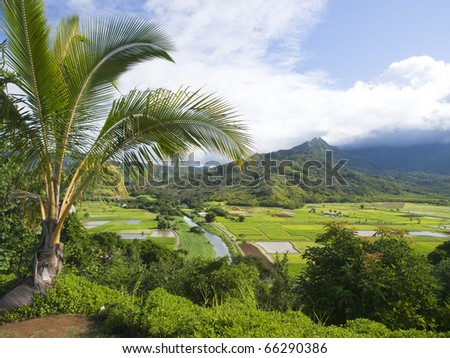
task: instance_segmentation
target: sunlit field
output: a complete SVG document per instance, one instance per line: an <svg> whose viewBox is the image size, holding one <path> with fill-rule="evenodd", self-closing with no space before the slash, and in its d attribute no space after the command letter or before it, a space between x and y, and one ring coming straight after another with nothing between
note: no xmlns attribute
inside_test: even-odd
<svg viewBox="0 0 450 358"><path fill-rule="evenodd" d="M151 236L157 229L157 222L156 218L157 214L138 209L128 209L124 207L119 203L93 202L84 202L78 208L78 212L83 221L83 224L88 227L88 231L92 233L108 231L133 238L145 239L150 237L151 239L164 246L175 249L177 240L173 237L165 237Z"/></svg>
<svg viewBox="0 0 450 358"><path fill-rule="evenodd" d="M292 274L297 274L306 263L300 256L308 246L316 245L315 239L323 230L323 224L331 220L343 221L360 232L360 236L369 236L380 227L388 227L393 229L414 232L420 236L411 237L412 247L422 254L427 254L442 242L450 239L450 207L443 207L423 204L385 203L356 204L352 203L307 204L303 209L290 210L278 208L223 206L233 216L246 216L243 222L232 221L222 217L218 217L218 224L228 230L238 240L244 242L269 241L287 241L292 243L298 251L298 254L288 254L290 270ZM269 253L270 257L275 258L276 253ZM438 238L432 235L437 232Z"/></svg>
<svg viewBox="0 0 450 358"><path fill-rule="evenodd" d="M367 203L363 204L347 203L310 204L300 209L289 210L283 208L228 206L222 203L211 203L222 206L231 214L229 218L217 217L216 225L225 229L240 243L269 242L290 242L298 252L288 254L290 274L297 275L305 264L302 255L307 247L314 246L317 235L323 232L323 224L332 220L345 221L348 226L356 229L361 236L370 236L381 226L416 234L411 237L411 245L418 252L425 255L434 250L436 246L450 238L450 207L406 203ZM88 202L82 204L78 209L80 216L90 232L111 231L132 239L151 239L167 247L175 249L177 244L176 237L162 237L158 235L156 214L137 209L128 209L118 203ZM187 225L180 221L178 231L180 239L180 248L186 250L189 256L214 257L214 251L208 240L201 235L190 233ZM277 255L281 257L283 252L272 252L265 252L273 261ZM244 215L244 222L239 222L230 218Z"/></svg>

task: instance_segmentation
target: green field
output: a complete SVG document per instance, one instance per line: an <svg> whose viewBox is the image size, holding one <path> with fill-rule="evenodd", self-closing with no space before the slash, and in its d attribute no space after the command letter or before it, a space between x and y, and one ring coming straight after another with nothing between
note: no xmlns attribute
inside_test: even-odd
<svg viewBox="0 0 450 358"><path fill-rule="evenodd" d="M123 207L117 203L93 202L83 203L78 209L79 213L83 220L83 225L93 224L100 222L106 222L87 230L92 233L107 231L113 232L124 235L136 235L141 239L150 239L162 245L172 249L176 249L176 238L172 237L155 237L151 235L157 230L157 214L139 209L130 209ZM199 256L211 258L215 258L215 252L207 238L202 235L196 234L189 232L189 226L183 220L179 219L177 232L180 238L180 248L187 251L187 255L191 257Z"/></svg>
<svg viewBox="0 0 450 358"><path fill-rule="evenodd" d="M310 204L301 209L289 210L281 208L227 206L218 202L213 205L222 205L232 216L245 215L245 222L239 222L218 216L216 225L221 226L231 233L240 242L266 242L287 241L292 243L299 253L288 255L291 275L298 274L305 263L301 256L307 247L316 245L315 240L318 234L322 233L324 223L333 220L343 221L357 230L366 231L374 231L381 227L410 231L427 232L450 235L450 207L405 203L372 203L368 204L344 203ZM77 209L85 224L103 221L102 225L90 228L89 232L111 231L120 234L133 234L151 239L169 248L176 248L176 237L150 237L157 227L156 214L142 210L122 208L118 203L86 202ZM202 235L190 233L189 228L184 222L180 220L178 232L181 240L180 248L186 250L189 256L214 257L214 251L208 240ZM450 237L435 237L429 235L412 237L412 247L419 252L426 255L442 242L450 239ZM272 259L277 255L272 252Z"/></svg>
<svg viewBox="0 0 450 358"><path fill-rule="evenodd" d="M176 245L176 239L172 237L151 237L151 235L157 228L157 222L156 218L157 214L138 209L129 209L121 207L118 203L92 202L85 202L78 208L78 212L83 221L84 225L102 221L106 223L87 229L92 233L108 231L120 234L135 234L144 238L149 238L162 245L170 248L175 249ZM136 223L130 223L130 221L136 221Z"/></svg>
<svg viewBox="0 0 450 358"><path fill-rule="evenodd" d="M198 234L189 232L190 228L186 223L180 221L178 232L181 238L181 249L186 250L189 257L205 257L209 258L214 259L215 253L213 247L207 238L202 234Z"/></svg>
<svg viewBox="0 0 450 358"><path fill-rule="evenodd" d="M381 227L387 227L400 230L438 233L450 235L450 207L427 205L428 204L380 203L361 204L353 203L329 203L327 204L314 204L308 205L301 209L289 210L276 208L223 206L233 216L245 215L245 222L236 222L222 217L218 218L218 223L232 233L237 240L248 242L263 241L289 241L295 246L300 254L289 254L289 264L292 275L298 273L305 264L301 255L307 247L315 245L316 236L323 232L323 224L331 220L345 221L349 226L362 231L373 231ZM430 234L429 236L422 236L412 237L412 247L422 254L427 254L442 242L450 239L450 237L434 237ZM271 254L273 258L277 254Z"/></svg>

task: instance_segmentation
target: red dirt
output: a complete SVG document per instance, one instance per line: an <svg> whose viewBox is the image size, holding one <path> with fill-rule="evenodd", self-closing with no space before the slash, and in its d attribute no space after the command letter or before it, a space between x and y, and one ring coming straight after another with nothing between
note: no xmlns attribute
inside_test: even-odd
<svg viewBox="0 0 450 358"><path fill-rule="evenodd" d="M275 214L273 215L277 217L284 218L292 217L294 216L290 213L283 213L285 212L281 213Z"/></svg>
<svg viewBox="0 0 450 358"><path fill-rule="evenodd" d="M265 264L269 269L274 269L274 267L272 263L254 246L250 244L242 243L243 244L239 244L239 246L243 252L245 256L255 256L261 258Z"/></svg>
<svg viewBox="0 0 450 358"><path fill-rule="evenodd" d="M61 315L57 316L51 316L33 319L15 323L7 323L0 326L0 337L7 338L80 338L92 336L93 324L88 318L82 316L70 315Z"/></svg>

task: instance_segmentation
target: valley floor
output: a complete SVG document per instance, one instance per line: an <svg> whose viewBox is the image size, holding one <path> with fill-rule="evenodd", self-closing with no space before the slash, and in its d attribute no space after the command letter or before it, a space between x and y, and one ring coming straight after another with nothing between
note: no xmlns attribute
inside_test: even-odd
<svg viewBox="0 0 450 358"><path fill-rule="evenodd" d="M315 240L318 234L322 233L324 223L331 221L342 221L355 228L360 236L370 237L379 228L386 227L410 233L412 247L418 252L425 255L433 251L436 246L450 239L450 207L425 204L391 202L389 203L333 203L309 204L302 208L290 210L282 208L268 207L232 206L221 203L208 203L211 207L220 206L229 213L228 217L217 217L215 225L231 235L236 244L243 248L248 252L258 250L271 261L285 252L288 248L289 267L291 275L297 275L305 265L302 255L307 247L316 245ZM116 204L89 202L82 205L81 215L85 215L85 226L92 232L113 231L127 238L149 238L169 248L180 247L188 251L188 255L197 256L214 257L214 252L209 242L198 235L189 233L189 229L181 222L177 235L161 235L157 228L156 214L137 209L128 209ZM235 220L240 217L244 217L243 221Z"/></svg>

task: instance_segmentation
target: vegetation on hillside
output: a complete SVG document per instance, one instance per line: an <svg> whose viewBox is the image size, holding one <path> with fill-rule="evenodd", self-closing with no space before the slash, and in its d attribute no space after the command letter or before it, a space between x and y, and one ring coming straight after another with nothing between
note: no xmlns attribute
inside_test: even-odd
<svg viewBox="0 0 450 358"><path fill-rule="evenodd" d="M385 169L368 160L345 153L338 148L330 146L319 137L289 150L282 150L265 154L255 154L250 160L245 161L241 172L231 163L210 168L184 168L185 172L176 177L173 168L163 169L167 175L166 180L162 180L154 187L150 179L148 185L131 189L132 194L151 194L161 197L174 196L188 203L198 199L224 201L231 205L262 206L273 206L289 208L297 208L309 203L338 202L367 202L396 201L423 202L441 205L448 205L450 198L450 183L449 176L422 172L403 172ZM161 168L155 168L155 175L160 175ZM340 160L345 160L345 164L340 165ZM333 172L333 167L338 169ZM327 150L330 154L327 158Z"/></svg>
<svg viewBox="0 0 450 358"><path fill-rule="evenodd" d="M47 298L37 297L33 305L13 313L0 316L2 322L11 321L53 314L83 314L93 318L100 323L102 336L117 337L146 337L165 338L188 337L310 337L350 338L355 337L403 338L422 337L450 337L449 333L440 333L413 329L393 331L378 323L363 318L347 322L345 327L317 325L301 312L291 311L284 313L260 310L251 304L232 299L220 305L209 307L202 307L185 298L173 295L161 288L153 290L140 297L128 294L91 282L86 279L66 272L58 277L54 289L48 293Z"/></svg>

